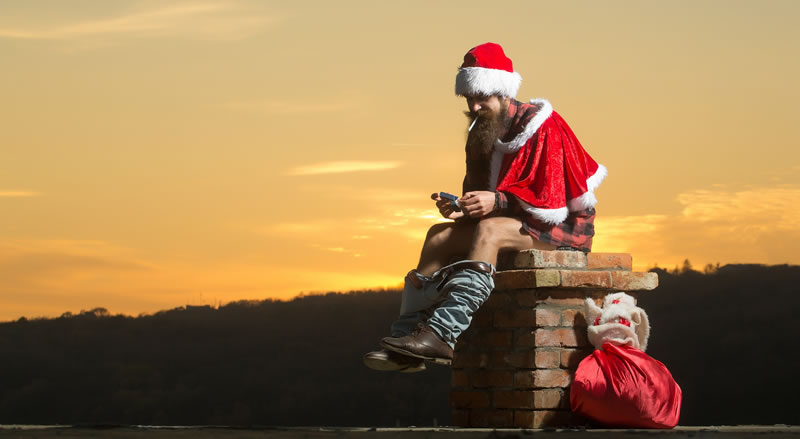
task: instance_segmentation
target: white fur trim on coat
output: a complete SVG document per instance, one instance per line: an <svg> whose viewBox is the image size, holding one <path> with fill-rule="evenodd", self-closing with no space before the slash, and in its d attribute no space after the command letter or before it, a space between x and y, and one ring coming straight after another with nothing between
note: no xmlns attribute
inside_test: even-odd
<svg viewBox="0 0 800 439"><path fill-rule="evenodd" d="M456 79L455 93L461 96L484 95L488 96L497 95L514 98L521 84L522 78L520 74L516 72L508 72L504 70L479 67L466 67L459 69Z"/></svg>
<svg viewBox="0 0 800 439"><path fill-rule="evenodd" d="M537 98L538 99L531 99L529 103L536 105L540 105L540 108L536 115L530 120L521 133L518 134L515 138L508 142L503 142L498 139L495 144L495 149L506 153L510 153L518 151L536 132L547 119L552 115L553 108L549 100Z"/></svg>
<svg viewBox="0 0 800 439"><path fill-rule="evenodd" d="M597 188L607 175L607 168L601 164L598 164L598 169L595 174L587 179L587 185L588 191L593 192Z"/></svg>
<svg viewBox="0 0 800 439"><path fill-rule="evenodd" d="M504 155L516 152L530 139L544 122L553 113L553 108L549 101L545 99L531 99L530 104L540 105L540 109L537 113L525 127L522 132L509 142L496 141L490 164L490 190L495 190Z"/></svg>
<svg viewBox="0 0 800 439"><path fill-rule="evenodd" d="M539 208L533 206L519 199L518 201L523 210L529 213L542 222L555 225L559 224L565 220L569 213L567 207L551 209Z"/></svg>
<svg viewBox="0 0 800 439"><path fill-rule="evenodd" d="M574 212L593 207L597 204L597 200L593 192L599 185L607 175L607 170L605 166L598 164L598 169L595 173L587 179L587 192L578 197L568 200L567 205L570 212Z"/></svg>
<svg viewBox="0 0 800 439"><path fill-rule="evenodd" d="M567 202L568 211L573 212L580 211L596 205L597 204L597 200L593 193L594 192L589 191L578 197L572 199Z"/></svg>

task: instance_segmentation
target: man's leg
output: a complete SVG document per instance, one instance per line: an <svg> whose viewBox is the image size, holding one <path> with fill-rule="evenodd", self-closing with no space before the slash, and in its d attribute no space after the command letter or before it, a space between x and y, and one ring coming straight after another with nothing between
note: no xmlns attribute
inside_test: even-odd
<svg viewBox="0 0 800 439"><path fill-rule="evenodd" d="M436 289L438 281L434 281L429 277L454 257L466 255L470 248L470 240L474 233L474 224L439 223L431 227L424 242L418 267L407 274L403 291L400 315L391 325L391 336L396 337L408 336L420 323L427 321L431 317L433 309L442 301L442 294ZM384 371L417 372L424 370L425 366L421 359L386 350L368 352L363 359L366 366L372 369Z"/></svg>
<svg viewBox="0 0 800 439"><path fill-rule="evenodd" d="M475 228L468 259L486 261L495 266L499 250L521 250L528 249L555 250L557 246L536 240L523 229L521 219L508 217L492 217L480 221Z"/></svg>
<svg viewBox="0 0 800 439"><path fill-rule="evenodd" d="M507 217L495 217L482 220L474 228L468 260L485 262L489 269L480 268L465 262L454 264L455 271L446 279L441 291L447 295L443 302L436 308L424 327L415 335L400 338L394 337L384 339L381 344L388 349L445 363L452 357L452 349L458 336L471 324L472 316L485 301L494 287L493 274L498 252L505 249L522 249L537 248L551 251L555 246L538 242L524 230L519 219Z"/></svg>
<svg viewBox="0 0 800 439"><path fill-rule="evenodd" d="M472 320L472 316L488 297L494 286L492 277L493 273L486 273L475 270L465 270L461 273L452 276L444 287L449 289L447 298L434 311L428 323L450 346L454 346L456 338L467 329ZM511 217L490 217L482 220L476 225L471 243L468 260L487 262L494 268L500 250L518 250L535 248L545 250L554 250L556 246L538 241L525 231L520 219Z"/></svg>
<svg viewBox="0 0 800 439"><path fill-rule="evenodd" d="M432 226L429 230L422 248L419 262L416 271L424 276L429 276L450 262L454 257L467 255L471 248L471 243L477 223L440 223Z"/></svg>
<svg viewBox="0 0 800 439"><path fill-rule="evenodd" d="M438 281L433 281L430 277L438 270L450 262L453 257L466 256L470 249L471 242L475 229L475 223L440 223L432 226L428 232L421 253L418 267L407 274L403 290L401 308L399 317L391 324L391 336L396 337L408 335L415 329L420 322L424 322L431 317L433 309L444 298L436 288Z"/></svg>

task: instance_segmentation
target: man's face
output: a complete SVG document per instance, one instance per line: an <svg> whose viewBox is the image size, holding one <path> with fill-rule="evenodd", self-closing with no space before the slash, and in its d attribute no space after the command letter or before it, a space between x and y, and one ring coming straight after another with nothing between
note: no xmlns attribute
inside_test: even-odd
<svg viewBox="0 0 800 439"><path fill-rule="evenodd" d="M466 99L469 111L472 117L480 115L483 116L497 116L500 111L504 107L503 102L499 97L494 95L490 96L482 96L467 96Z"/></svg>

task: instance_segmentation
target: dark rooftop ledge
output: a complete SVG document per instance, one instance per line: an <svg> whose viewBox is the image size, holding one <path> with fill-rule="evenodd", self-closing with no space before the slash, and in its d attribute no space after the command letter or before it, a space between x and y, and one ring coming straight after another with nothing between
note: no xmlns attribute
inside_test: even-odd
<svg viewBox="0 0 800 439"><path fill-rule="evenodd" d="M538 439L543 437L578 438L618 437L623 433L625 438L648 437L655 435L664 435L672 438L695 437L707 438L728 437L788 438L800 436L800 426L714 426L680 427L670 430L623 429L495 429L440 427L380 428L318 427L244 427L222 426L162 426L128 425L90 425L82 426L60 425L0 425L0 437L49 437L70 438L74 437L121 438L147 437L154 438L196 438L200 439L220 437L290 439L341 439L350 436L362 439L378 436L382 439L420 439L438 436L445 438L457 434L459 438L514 438L529 437Z"/></svg>

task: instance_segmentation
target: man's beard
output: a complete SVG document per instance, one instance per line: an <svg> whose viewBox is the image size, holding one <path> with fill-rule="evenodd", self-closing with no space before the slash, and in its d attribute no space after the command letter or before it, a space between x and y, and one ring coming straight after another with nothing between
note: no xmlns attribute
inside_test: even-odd
<svg viewBox="0 0 800 439"><path fill-rule="evenodd" d="M481 111L477 113L465 112L471 124L475 122L468 134L465 151L466 155L467 167L465 179L465 191L482 190L489 190L492 186L489 181L490 177L490 162L495 143L505 131L509 122L508 111L508 104L502 100L499 112Z"/></svg>

